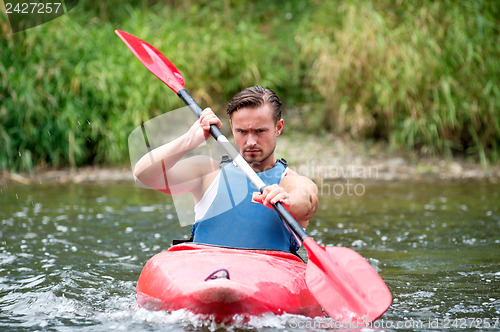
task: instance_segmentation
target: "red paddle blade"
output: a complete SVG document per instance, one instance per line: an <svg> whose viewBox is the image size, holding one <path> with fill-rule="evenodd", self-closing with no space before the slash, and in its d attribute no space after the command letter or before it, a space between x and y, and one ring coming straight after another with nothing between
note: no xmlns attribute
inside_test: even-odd
<svg viewBox="0 0 500 332"><path fill-rule="evenodd" d="M303 243L308 253L308 261L306 273L306 283L311 293L330 317L347 324L356 324L356 326L364 326L380 317L389 307L392 301L391 293L382 279L369 263L360 255L351 249L342 247L323 247L317 244L312 238L308 237Z"/></svg>
<svg viewBox="0 0 500 332"><path fill-rule="evenodd" d="M165 56L149 44L136 37L135 36L120 30L115 30L115 32L123 41L140 61L156 76L176 93L185 86L184 79L177 69Z"/></svg>

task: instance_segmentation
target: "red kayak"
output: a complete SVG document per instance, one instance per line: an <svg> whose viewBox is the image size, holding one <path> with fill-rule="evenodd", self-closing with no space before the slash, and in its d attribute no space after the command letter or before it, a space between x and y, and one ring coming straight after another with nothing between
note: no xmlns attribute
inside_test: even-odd
<svg viewBox="0 0 500 332"><path fill-rule="evenodd" d="M306 265L301 259L294 255L286 252L267 250L246 250L196 244L182 244L171 247L168 251L157 254L148 261L139 278L136 292L138 306L146 309L171 311L185 309L219 323L230 323L235 316L248 317L265 313L281 314L285 313L305 315L310 317L323 316L322 308L308 290L305 279Z"/></svg>

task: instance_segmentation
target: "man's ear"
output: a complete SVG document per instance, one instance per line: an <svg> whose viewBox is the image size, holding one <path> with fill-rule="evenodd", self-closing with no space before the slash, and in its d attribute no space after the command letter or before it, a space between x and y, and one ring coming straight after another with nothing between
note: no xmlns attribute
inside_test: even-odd
<svg viewBox="0 0 500 332"><path fill-rule="evenodd" d="M281 119L277 122L276 127L276 136L279 136L281 133L283 129L283 125L284 121L285 120Z"/></svg>

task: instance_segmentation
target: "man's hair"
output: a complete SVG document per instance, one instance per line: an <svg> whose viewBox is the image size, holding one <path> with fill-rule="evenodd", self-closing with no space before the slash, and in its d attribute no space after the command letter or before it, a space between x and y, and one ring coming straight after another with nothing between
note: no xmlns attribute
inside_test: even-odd
<svg viewBox="0 0 500 332"><path fill-rule="evenodd" d="M249 107L256 108L265 105L266 103L270 105L273 112L273 118L276 124L281 118L282 106L281 101L274 91L270 89L263 88L262 86L254 86L245 89L240 92L233 97L228 104L227 113L231 120L232 113L243 107Z"/></svg>

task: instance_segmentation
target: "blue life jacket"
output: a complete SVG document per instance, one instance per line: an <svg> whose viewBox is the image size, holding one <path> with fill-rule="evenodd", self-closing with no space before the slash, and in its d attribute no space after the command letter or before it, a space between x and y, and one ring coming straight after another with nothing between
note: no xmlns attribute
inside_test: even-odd
<svg viewBox="0 0 500 332"><path fill-rule="evenodd" d="M221 166L220 180L217 193L205 216L195 223L191 230L193 234L193 242L238 248L257 249L267 249L287 251L294 251L299 249L293 236L284 225L277 212L256 202L252 202L252 193L258 191L242 172L231 162ZM286 160L280 159L272 169L256 173L267 185L278 184L286 167Z"/></svg>

